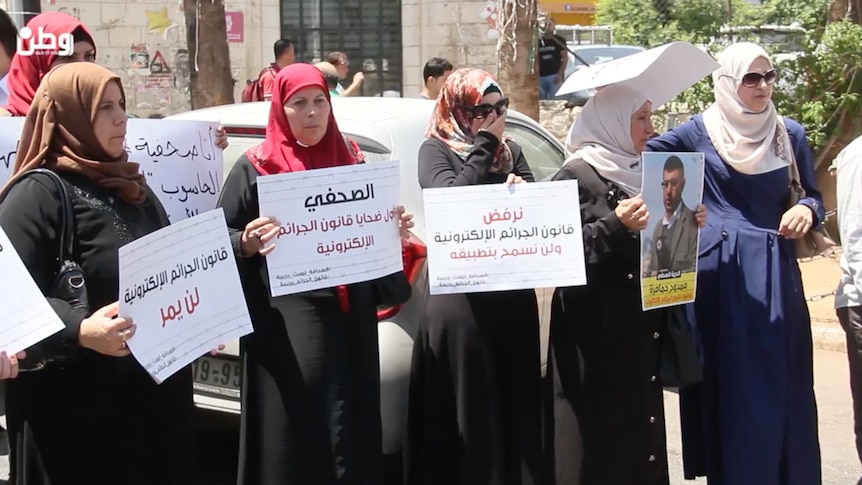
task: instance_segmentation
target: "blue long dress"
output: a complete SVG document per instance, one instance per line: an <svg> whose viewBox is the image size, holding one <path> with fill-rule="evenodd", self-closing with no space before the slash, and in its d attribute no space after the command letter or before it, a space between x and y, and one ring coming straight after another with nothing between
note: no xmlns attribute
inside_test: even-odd
<svg viewBox="0 0 862 485"><path fill-rule="evenodd" d="M813 356L809 314L804 295L793 242L779 237L776 232L788 198L789 168L756 175L744 175L725 164L710 142L700 115L650 142L649 151L705 153L705 176L703 198L707 211L707 225L700 231L699 262L695 315L703 346L704 382L679 392L685 477L707 476L709 485L817 485L821 483L820 451L817 430L817 413L813 385ZM801 124L785 119L807 198L800 202L813 210L815 227L825 218L820 192L814 187L813 157Z"/></svg>

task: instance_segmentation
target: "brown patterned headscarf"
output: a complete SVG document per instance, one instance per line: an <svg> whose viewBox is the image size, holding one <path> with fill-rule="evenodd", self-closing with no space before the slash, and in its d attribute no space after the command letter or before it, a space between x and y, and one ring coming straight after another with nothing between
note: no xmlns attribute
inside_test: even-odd
<svg viewBox="0 0 862 485"><path fill-rule="evenodd" d="M29 170L42 167L62 172L71 172L83 175L115 193L120 199L133 204L140 204L146 200L145 178L140 172L139 164L128 161L128 154L124 151L120 157L114 158L108 155L96 136L94 125L105 89L112 82L116 83L125 97L119 77L105 68L89 62L77 62L59 65L46 74L38 88L24 124L12 179Z"/></svg>
<svg viewBox="0 0 862 485"><path fill-rule="evenodd" d="M483 70L474 68L463 68L455 71L449 76L437 99L436 105L425 134L426 137L440 139L464 161L472 150L476 134L471 132L470 127L471 123L468 113L475 106L479 104L486 93L493 90L502 94L501 88L491 74ZM506 142L510 139L505 136L497 151L491 170L495 173L509 173L513 166L513 156Z"/></svg>

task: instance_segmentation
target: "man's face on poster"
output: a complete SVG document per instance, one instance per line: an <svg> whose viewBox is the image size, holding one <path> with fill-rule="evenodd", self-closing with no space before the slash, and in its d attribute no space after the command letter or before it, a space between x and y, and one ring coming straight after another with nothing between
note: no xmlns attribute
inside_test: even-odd
<svg viewBox="0 0 862 485"><path fill-rule="evenodd" d="M664 208L667 213L671 213L676 210L682 199L682 195L685 184L685 178L682 170L663 171L663 179L662 183Z"/></svg>

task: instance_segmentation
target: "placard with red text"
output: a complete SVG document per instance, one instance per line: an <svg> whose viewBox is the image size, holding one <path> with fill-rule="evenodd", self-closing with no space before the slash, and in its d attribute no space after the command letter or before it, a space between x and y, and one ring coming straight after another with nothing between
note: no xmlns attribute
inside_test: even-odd
<svg viewBox="0 0 862 485"><path fill-rule="evenodd" d="M156 381L160 383L205 353L253 331L222 209L218 208L173 224L119 248L120 316L132 318L137 327L135 335L127 342L131 352Z"/></svg>
<svg viewBox="0 0 862 485"><path fill-rule="evenodd" d="M502 184L423 189L430 288L431 294L466 293L586 285L586 278L577 180L518 184L508 187Z"/></svg>
<svg viewBox="0 0 862 485"><path fill-rule="evenodd" d="M264 176L257 179L261 216L273 217L281 223L281 229L274 243L275 249L265 257L272 296L280 296L372 280L403 270L398 214L394 211L399 202L400 186L400 166L397 160Z"/></svg>

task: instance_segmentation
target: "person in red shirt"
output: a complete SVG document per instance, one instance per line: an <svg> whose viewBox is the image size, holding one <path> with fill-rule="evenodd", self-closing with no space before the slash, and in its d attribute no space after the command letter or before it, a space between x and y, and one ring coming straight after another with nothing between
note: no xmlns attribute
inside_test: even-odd
<svg viewBox="0 0 862 485"><path fill-rule="evenodd" d="M275 77L281 68L282 68L295 62L295 46L291 40L282 38L276 41L273 48L275 60L272 64L259 73L259 84L263 92L264 100L271 100Z"/></svg>

